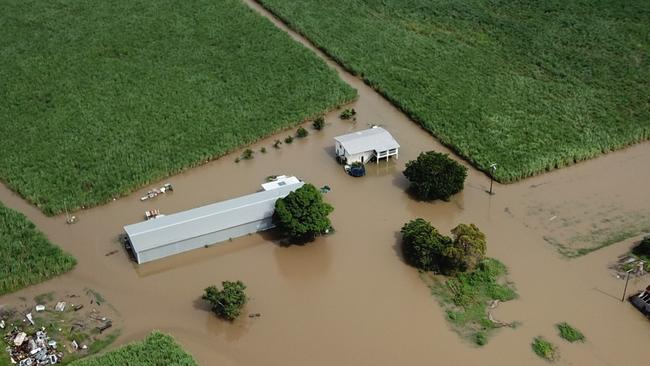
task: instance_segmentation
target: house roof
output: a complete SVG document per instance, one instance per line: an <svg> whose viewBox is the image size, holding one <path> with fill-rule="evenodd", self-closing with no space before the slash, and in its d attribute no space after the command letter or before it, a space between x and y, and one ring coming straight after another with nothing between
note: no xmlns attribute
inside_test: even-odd
<svg viewBox="0 0 650 366"><path fill-rule="evenodd" d="M291 192L303 186L303 182L289 184L267 191L263 191L216 203L130 225L124 227L133 248L137 253L172 243L200 236L232 227L257 221L269 217L273 214L276 200L285 197Z"/></svg>
<svg viewBox="0 0 650 366"><path fill-rule="evenodd" d="M388 131L381 127L374 127L369 129L335 137L334 139L341 144L348 154L355 154L368 151L383 151L401 147Z"/></svg>

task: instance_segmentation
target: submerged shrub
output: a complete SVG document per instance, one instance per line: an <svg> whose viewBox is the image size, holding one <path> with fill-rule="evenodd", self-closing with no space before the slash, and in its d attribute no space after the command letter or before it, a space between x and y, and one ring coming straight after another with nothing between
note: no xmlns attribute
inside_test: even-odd
<svg viewBox="0 0 650 366"><path fill-rule="evenodd" d="M287 136L284 141L285 143L290 144L293 142L294 138L291 136Z"/></svg>
<svg viewBox="0 0 650 366"><path fill-rule="evenodd" d="M283 141L277 140L276 139L273 145L274 148L279 149L280 149L280 144L281 146L282 142Z"/></svg>
<svg viewBox="0 0 650 366"><path fill-rule="evenodd" d="M303 127L299 127L297 130L296 135L299 138L303 138L307 136L308 136L309 132L304 128Z"/></svg>
<svg viewBox="0 0 650 366"><path fill-rule="evenodd" d="M533 339L532 347L533 351L540 357L549 361L554 361L558 359L557 348L551 343L540 336Z"/></svg>
<svg viewBox="0 0 650 366"><path fill-rule="evenodd" d="M343 111L342 111L340 115L340 119L344 120L348 120L351 119L356 116L356 112L354 108L350 109L346 109Z"/></svg>
<svg viewBox="0 0 650 366"><path fill-rule="evenodd" d="M322 130L324 128L325 124L325 120L323 116L319 116L313 121L313 125L314 129L318 130Z"/></svg>
<svg viewBox="0 0 650 366"><path fill-rule="evenodd" d="M584 342L585 338L584 334L577 329L565 322L563 322L556 325L560 333L560 337L572 343L577 341Z"/></svg>
<svg viewBox="0 0 650 366"><path fill-rule="evenodd" d="M242 159L247 160L253 159L254 155L254 151L250 148L243 151L241 158L242 156Z"/></svg>
<svg viewBox="0 0 650 366"><path fill-rule="evenodd" d="M216 289L216 286L211 286L205 289L204 294L202 298L210 303L213 312L224 319L232 321L240 315L241 311L247 300L245 293L246 286L240 281L233 282L229 281L222 281L223 290Z"/></svg>
<svg viewBox="0 0 650 366"><path fill-rule="evenodd" d="M261 153L265 154L267 151L266 147L262 147L260 150Z"/></svg>

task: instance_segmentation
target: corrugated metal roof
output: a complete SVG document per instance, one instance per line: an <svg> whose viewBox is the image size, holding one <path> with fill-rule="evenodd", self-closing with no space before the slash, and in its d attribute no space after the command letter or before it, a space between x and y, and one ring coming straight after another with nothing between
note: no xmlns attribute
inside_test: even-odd
<svg viewBox="0 0 650 366"><path fill-rule="evenodd" d="M276 189L283 186L300 182L300 181L297 177L293 176L288 177L284 175L279 175L281 176L278 176L273 180L269 182L265 183L261 185L264 190L269 190Z"/></svg>
<svg viewBox="0 0 650 366"><path fill-rule="evenodd" d="M126 226L123 228L128 235L135 252L139 252L176 242L256 221L266 218L273 214L275 201L286 196L291 192L303 186L304 182L299 182L268 191L264 191L204 206L181 212Z"/></svg>
<svg viewBox="0 0 650 366"><path fill-rule="evenodd" d="M355 154L368 151L383 151L401 147L388 131L381 127L374 127L366 130L359 131L336 137L334 139L340 143L347 152L349 154Z"/></svg>

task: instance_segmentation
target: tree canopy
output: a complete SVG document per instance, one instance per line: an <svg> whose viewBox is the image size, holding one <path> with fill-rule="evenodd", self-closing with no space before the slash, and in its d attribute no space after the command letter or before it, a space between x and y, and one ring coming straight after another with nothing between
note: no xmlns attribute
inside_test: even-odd
<svg viewBox="0 0 650 366"><path fill-rule="evenodd" d="M277 200L275 206L275 211L273 217L273 222L281 232L291 240L295 242L305 242L313 240L316 236L321 235L327 232L331 229L331 223L328 216L333 210L332 206L323 201L322 194L317 188L310 184L305 184L304 186L291 193L285 197Z"/></svg>
<svg viewBox="0 0 650 366"><path fill-rule="evenodd" d="M410 189L417 198L428 201L439 199L446 200L463 189L465 180L467 175L467 168L452 159L446 154L431 151L421 153L416 160L410 161L406 164L406 168L403 173L411 182Z"/></svg>
<svg viewBox="0 0 650 366"><path fill-rule="evenodd" d="M428 271L437 271L447 274L458 272L473 272L485 258L486 250L486 241L485 236L475 224L461 224L451 230L453 238L440 234L426 219L418 218L407 223L401 228L402 238L402 248L406 261L417 268Z"/></svg>
<svg viewBox="0 0 650 366"><path fill-rule="evenodd" d="M441 234L427 221L421 218L418 218L407 223L402 227L401 232L403 236L403 251L406 261L411 264L420 269L427 270L439 270L444 260L443 252L446 247L450 245L451 239Z"/></svg>
<svg viewBox="0 0 650 366"><path fill-rule="evenodd" d="M247 300L244 290L247 288L244 283L240 281L233 282L231 281L222 281L223 290L216 289L216 286L211 286L205 289L205 292L202 298L210 303L212 307L212 311L220 317L231 321L235 319L240 315L241 311Z"/></svg>

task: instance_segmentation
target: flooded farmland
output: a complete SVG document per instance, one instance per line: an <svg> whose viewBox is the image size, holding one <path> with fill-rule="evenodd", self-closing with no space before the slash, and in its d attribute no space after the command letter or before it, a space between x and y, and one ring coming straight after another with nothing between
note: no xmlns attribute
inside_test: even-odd
<svg viewBox="0 0 650 366"><path fill-rule="evenodd" d="M254 144L255 159L234 163L240 151L160 182L172 182L176 191L142 203L138 197L158 183L101 207L75 213L80 221L68 227L63 216L48 218L4 187L0 187L0 199L5 205L23 212L55 243L78 258L79 265L66 275L0 298L0 303L15 303L43 292L88 287L100 292L119 311L123 324L118 344L140 339L155 328L170 333L203 365L373 365L420 364L426 362L471 365L544 365L530 349L532 338L540 334L560 346L560 364L587 365L641 365L647 362L642 351L650 338L650 323L626 302L620 302L624 283L610 274L606 265L630 248L635 237L568 261L545 237L570 238L588 232L590 222L614 217L650 207L647 183L650 179L650 143L645 143L570 167L509 185L495 184L495 196L486 194L490 179L470 167L464 191L447 202L424 203L413 200L405 191L404 164L425 150L449 151L417 125L356 78L337 68L342 78L359 90L359 100L351 105L357 112L357 122L339 121L337 111L328 114L323 132L308 128L310 135L274 150L270 145L295 131L273 136ZM105 254L120 248L117 238L124 225L142 220L144 211L155 208L166 214L256 191L267 175L292 174L317 186L329 185L332 189L324 198L336 208L331 217L336 233L304 246L279 247L268 233L254 235L139 266L129 260L124 250L109 256ZM517 329L500 329L483 349L475 347L452 331L443 313L416 270L404 264L400 257L398 232L404 222L421 216L445 233L459 223L475 223L488 236L488 255L505 263L521 298L501 305L494 315L501 320L522 322ZM365 178L349 178L333 157L333 136L367 128L373 123L387 128L402 145L399 159L369 165ZM262 315L254 320L245 316L231 324L218 320L199 299L205 287L226 280L243 280L251 299L244 310ZM566 320L584 332L586 344L567 344L558 337L553 324ZM560 218L581 220L579 225L562 227L562 232L551 225ZM649 285L650 277L630 281L632 291Z"/></svg>

